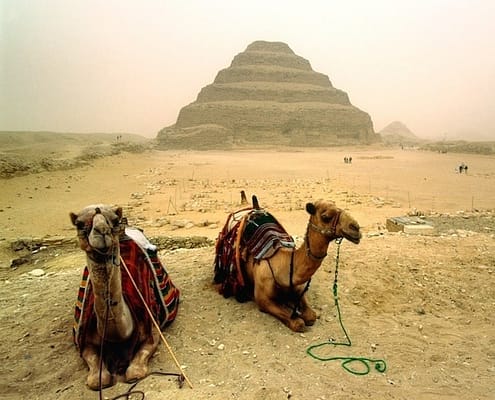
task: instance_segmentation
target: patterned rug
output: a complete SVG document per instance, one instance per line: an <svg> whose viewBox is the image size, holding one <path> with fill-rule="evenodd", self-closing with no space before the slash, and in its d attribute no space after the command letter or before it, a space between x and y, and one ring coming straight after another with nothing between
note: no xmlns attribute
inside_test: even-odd
<svg viewBox="0 0 495 400"><path fill-rule="evenodd" d="M120 253L149 308L152 312L153 316L162 329L174 320L178 311L180 292L174 285L167 271L161 262L157 255L156 249L138 229L126 228L126 234L120 241ZM93 290L89 271L86 266L83 271L82 278L75 306L73 333L74 343L81 352L85 346L85 339L88 328L95 329L96 325L96 317L93 306L94 302ZM126 303L129 307L134 318L142 319L148 328L146 334L151 333L152 323L145 306L136 291L125 269L121 266L123 292ZM140 345L133 337L131 344L130 355L134 353Z"/></svg>

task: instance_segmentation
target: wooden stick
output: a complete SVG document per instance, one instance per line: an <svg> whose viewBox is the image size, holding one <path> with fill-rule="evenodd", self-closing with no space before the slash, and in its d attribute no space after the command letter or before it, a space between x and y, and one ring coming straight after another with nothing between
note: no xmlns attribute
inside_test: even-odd
<svg viewBox="0 0 495 400"><path fill-rule="evenodd" d="M125 262L120 255L120 259L133 285L137 292L147 311L163 342L170 354L176 365L180 371L185 380L192 390L193 386L184 372L180 364L174 354L170 346L166 340L157 322L153 316L151 311L148 306L132 276L131 275L129 270Z"/></svg>

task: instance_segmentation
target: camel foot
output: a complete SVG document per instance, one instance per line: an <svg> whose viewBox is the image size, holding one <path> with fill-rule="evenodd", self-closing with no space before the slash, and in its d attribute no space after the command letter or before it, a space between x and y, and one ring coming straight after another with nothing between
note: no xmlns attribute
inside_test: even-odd
<svg viewBox="0 0 495 400"><path fill-rule="evenodd" d="M127 368L125 375L125 381L128 382L132 382L136 380L142 379L148 375L148 368L146 365L132 364Z"/></svg>
<svg viewBox="0 0 495 400"><path fill-rule="evenodd" d="M297 332L303 332L305 328L305 321L301 318L297 317L297 318L290 319L288 322L288 326L292 331Z"/></svg>
<svg viewBox="0 0 495 400"><path fill-rule="evenodd" d="M100 388L99 384L100 382L99 371L96 371L92 373L89 373L87 378L87 382L86 382L88 387L93 390L99 390ZM113 376L107 371L109 370L104 369L101 374L101 389L112 386L114 384L113 380Z"/></svg>
<svg viewBox="0 0 495 400"><path fill-rule="evenodd" d="M310 326L314 325L315 322L318 317L317 313L313 310L311 309L307 309L301 314L301 318L304 320L305 324L305 325Z"/></svg>

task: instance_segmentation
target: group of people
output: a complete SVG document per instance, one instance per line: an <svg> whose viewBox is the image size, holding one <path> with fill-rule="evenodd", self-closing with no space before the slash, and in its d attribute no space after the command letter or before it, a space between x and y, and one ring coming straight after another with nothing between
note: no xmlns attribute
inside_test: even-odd
<svg viewBox="0 0 495 400"><path fill-rule="evenodd" d="M344 157L344 163L349 164L353 163L352 162L352 157L348 156L350 157L345 156L347 157Z"/></svg>
<svg viewBox="0 0 495 400"><path fill-rule="evenodd" d="M459 165L458 169L460 174L461 173L462 174L463 172L467 174L468 168L468 166L463 162Z"/></svg>

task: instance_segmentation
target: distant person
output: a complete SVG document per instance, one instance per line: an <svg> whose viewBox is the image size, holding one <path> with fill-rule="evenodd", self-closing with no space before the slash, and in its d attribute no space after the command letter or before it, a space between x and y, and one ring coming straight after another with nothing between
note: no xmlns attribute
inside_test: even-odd
<svg viewBox="0 0 495 400"><path fill-rule="evenodd" d="M348 158L346 157L344 157L344 163L348 164L346 163L348 163Z"/></svg>
<svg viewBox="0 0 495 400"><path fill-rule="evenodd" d="M467 174L468 168L467 164L464 165L464 170L465 174Z"/></svg>
<svg viewBox="0 0 495 400"><path fill-rule="evenodd" d="M349 164L353 163L352 162L352 157L349 157L348 160L349 160Z"/></svg>

